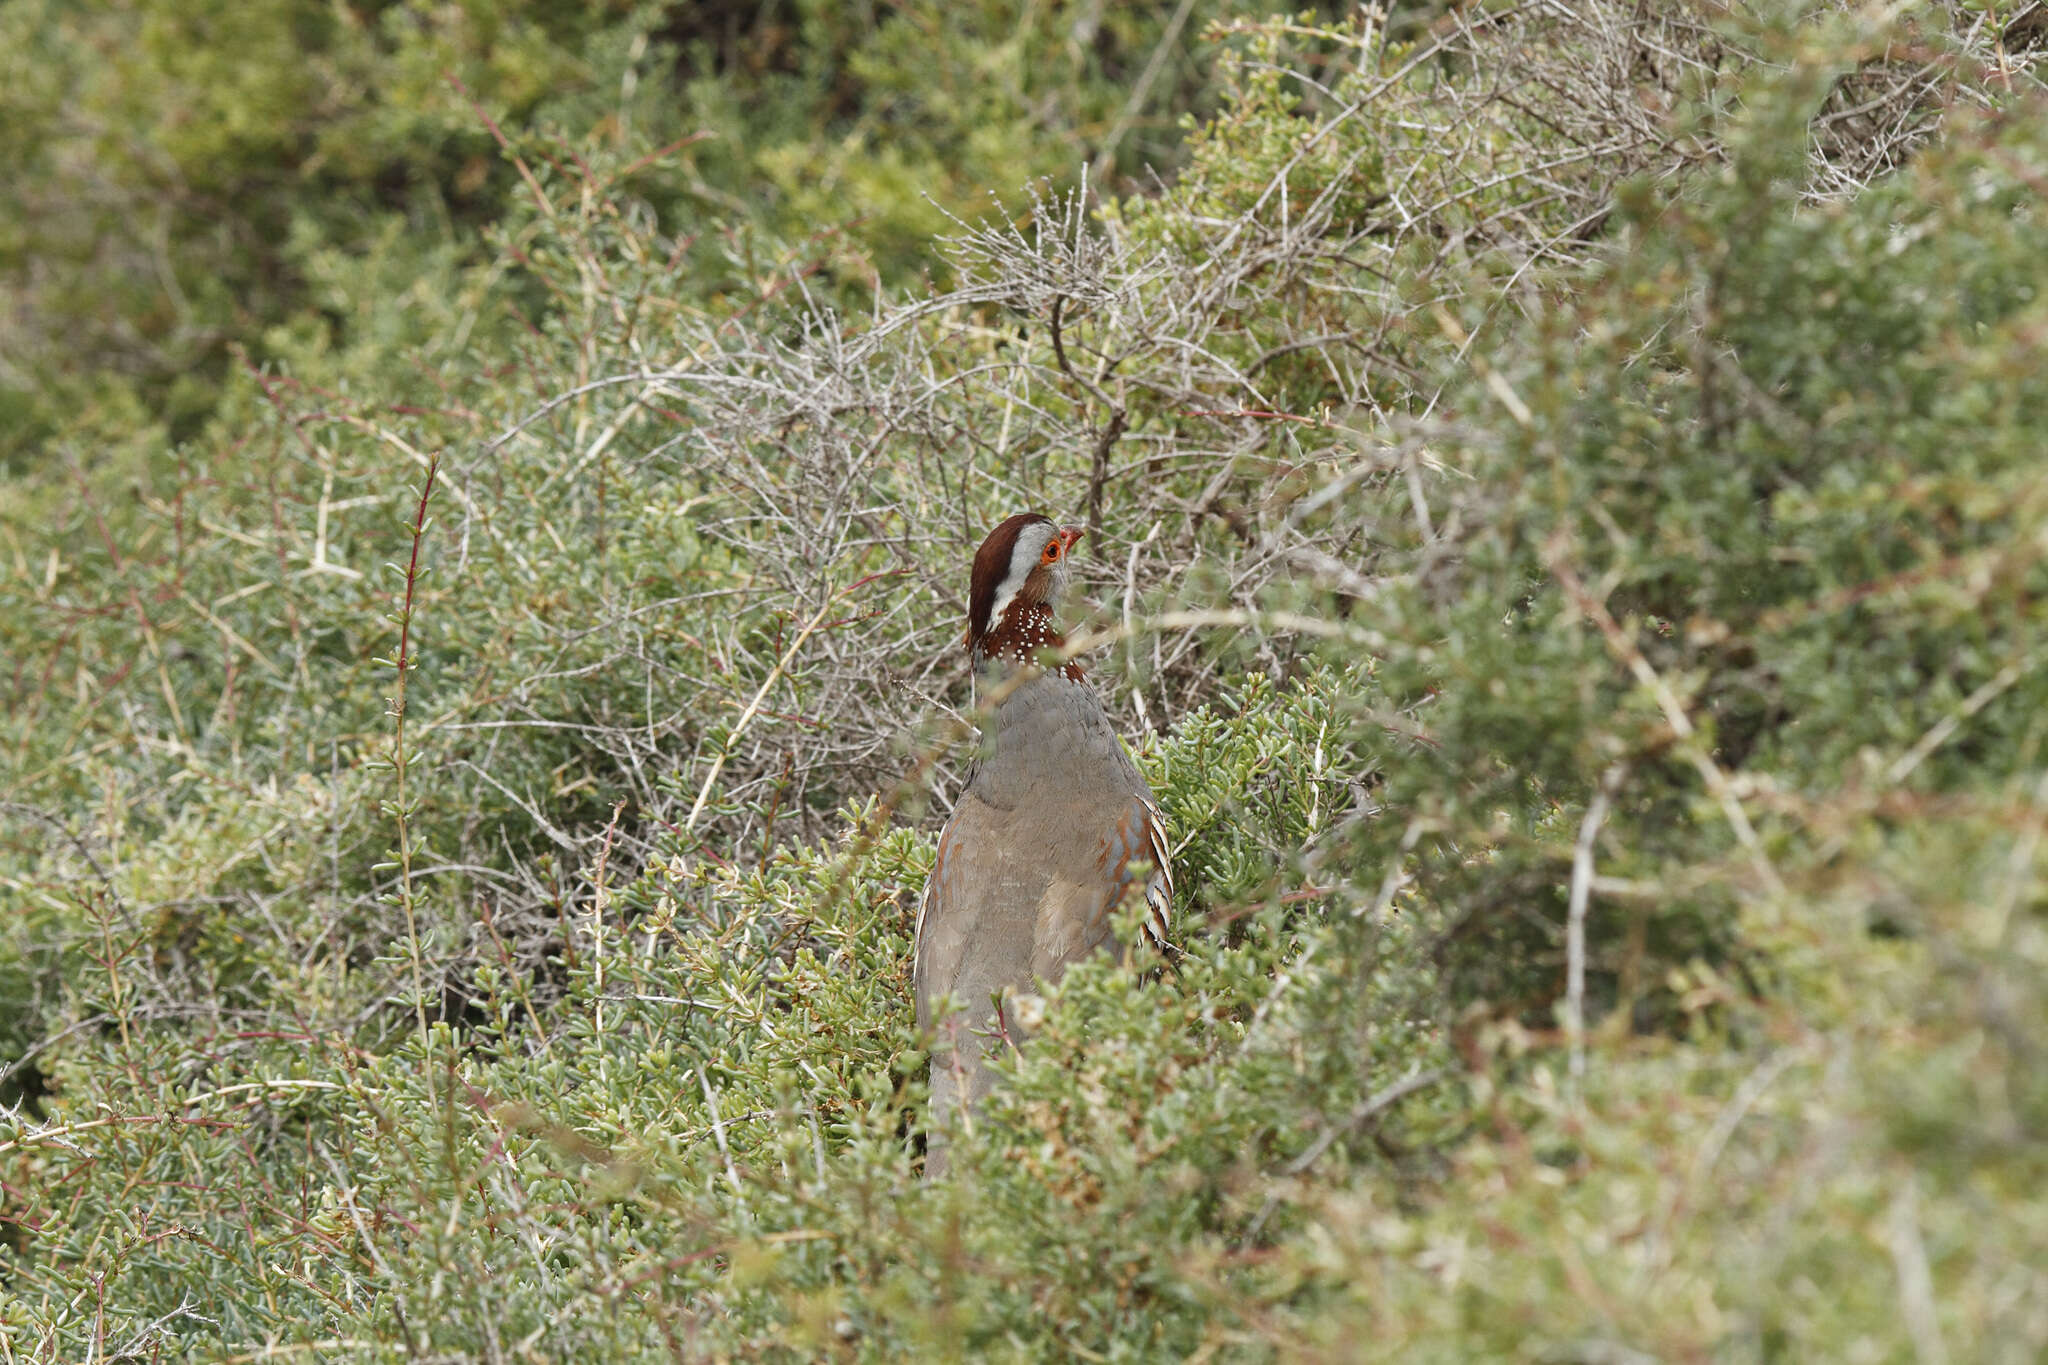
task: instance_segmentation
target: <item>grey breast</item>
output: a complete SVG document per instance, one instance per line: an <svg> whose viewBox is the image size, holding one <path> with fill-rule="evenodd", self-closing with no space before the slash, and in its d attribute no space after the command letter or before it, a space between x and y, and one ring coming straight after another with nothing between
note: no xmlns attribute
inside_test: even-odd
<svg viewBox="0 0 2048 1365"><path fill-rule="evenodd" d="M983 1054L1000 1043L981 1035L992 1022L1015 1038L1018 1032L1013 1018L995 1019L990 1000L1004 993L1030 990L1035 978L1055 980L1072 961L1112 943L1111 909L1120 888L1105 873L1124 859L1151 799L1149 789L1112 729L1100 701L1086 685L1049 672L1020 684L997 706L986 728L982 756L946 827L932 875L915 966L919 1024L930 1027L936 1003L948 994L960 1003L934 1047L932 1082L934 1116L942 1125L961 1101L971 1104L989 1089Z"/></svg>

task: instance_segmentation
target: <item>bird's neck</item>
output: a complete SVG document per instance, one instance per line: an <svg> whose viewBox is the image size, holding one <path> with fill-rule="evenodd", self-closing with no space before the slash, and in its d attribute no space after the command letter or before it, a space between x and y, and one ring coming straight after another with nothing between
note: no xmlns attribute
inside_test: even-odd
<svg viewBox="0 0 2048 1365"><path fill-rule="evenodd" d="M1036 665L1047 650L1056 653L1065 647L1065 638L1057 627L1051 608L1043 603L1016 604L1005 611L975 646L975 666L977 673L1014 669L1017 665ZM1078 683L1086 675L1077 661L1069 660L1051 669Z"/></svg>

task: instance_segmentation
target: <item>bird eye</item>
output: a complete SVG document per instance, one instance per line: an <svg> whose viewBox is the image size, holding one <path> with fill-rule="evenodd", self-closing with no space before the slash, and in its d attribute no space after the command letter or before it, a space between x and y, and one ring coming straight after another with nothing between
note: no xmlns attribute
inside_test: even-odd
<svg viewBox="0 0 2048 1365"><path fill-rule="evenodd" d="M1043 551L1042 558L1045 563L1054 563L1060 558L1062 550L1059 542L1055 540L1048 543Z"/></svg>

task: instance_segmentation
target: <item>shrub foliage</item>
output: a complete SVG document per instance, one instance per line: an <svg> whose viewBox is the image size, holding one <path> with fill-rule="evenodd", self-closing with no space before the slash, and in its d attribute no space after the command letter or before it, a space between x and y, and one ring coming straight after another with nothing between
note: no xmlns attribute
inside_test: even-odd
<svg viewBox="0 0 2048 1365"><path fill-rule="evenodd" d="M0 1359L628 1358L2036 1359L2048 1346L2048 922L2047 423L2048 120L2038 26L1990 10L1601 4L1285 21L1201 5L986 9L440 7L7 13L18 161L0 264L27 282L0 324L14 434L0 516L5 768L0 783ZM964 566L983 527L1024 505L1087 522L1097 570L1089 661L1174 828L1181 958L1077 967L942 1181L919 1178L924 1057L907 994L909 929L970 708L954 653ZM108 334L15 361L100 289ZM99 279L44 264L94 241ZM209 233L218 199L260 205ZM1176 150L1156 111L1191 110Z"/></svg>

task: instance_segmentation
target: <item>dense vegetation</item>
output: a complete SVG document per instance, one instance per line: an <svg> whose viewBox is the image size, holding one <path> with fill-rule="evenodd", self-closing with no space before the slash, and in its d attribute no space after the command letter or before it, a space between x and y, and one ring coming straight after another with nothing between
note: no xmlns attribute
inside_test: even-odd
<svg viewBox="0 0 2048 1365"><path fill-rule="evenodd" d="M1493 6L1282 19L1230 4L585 6L536 3L64 6L0 9L0 276L0 896L0 1360L781 1358L2035 1360L2048 1350L2048 370L2048 22L2026 6ZM968 719L956 644L967 560L983 528L1027 505L1089 523L1094 672L1174 826L1181 961L1075 970L945 1180L919 1179L923 1062L906 991L911 916Z"/></svg>

